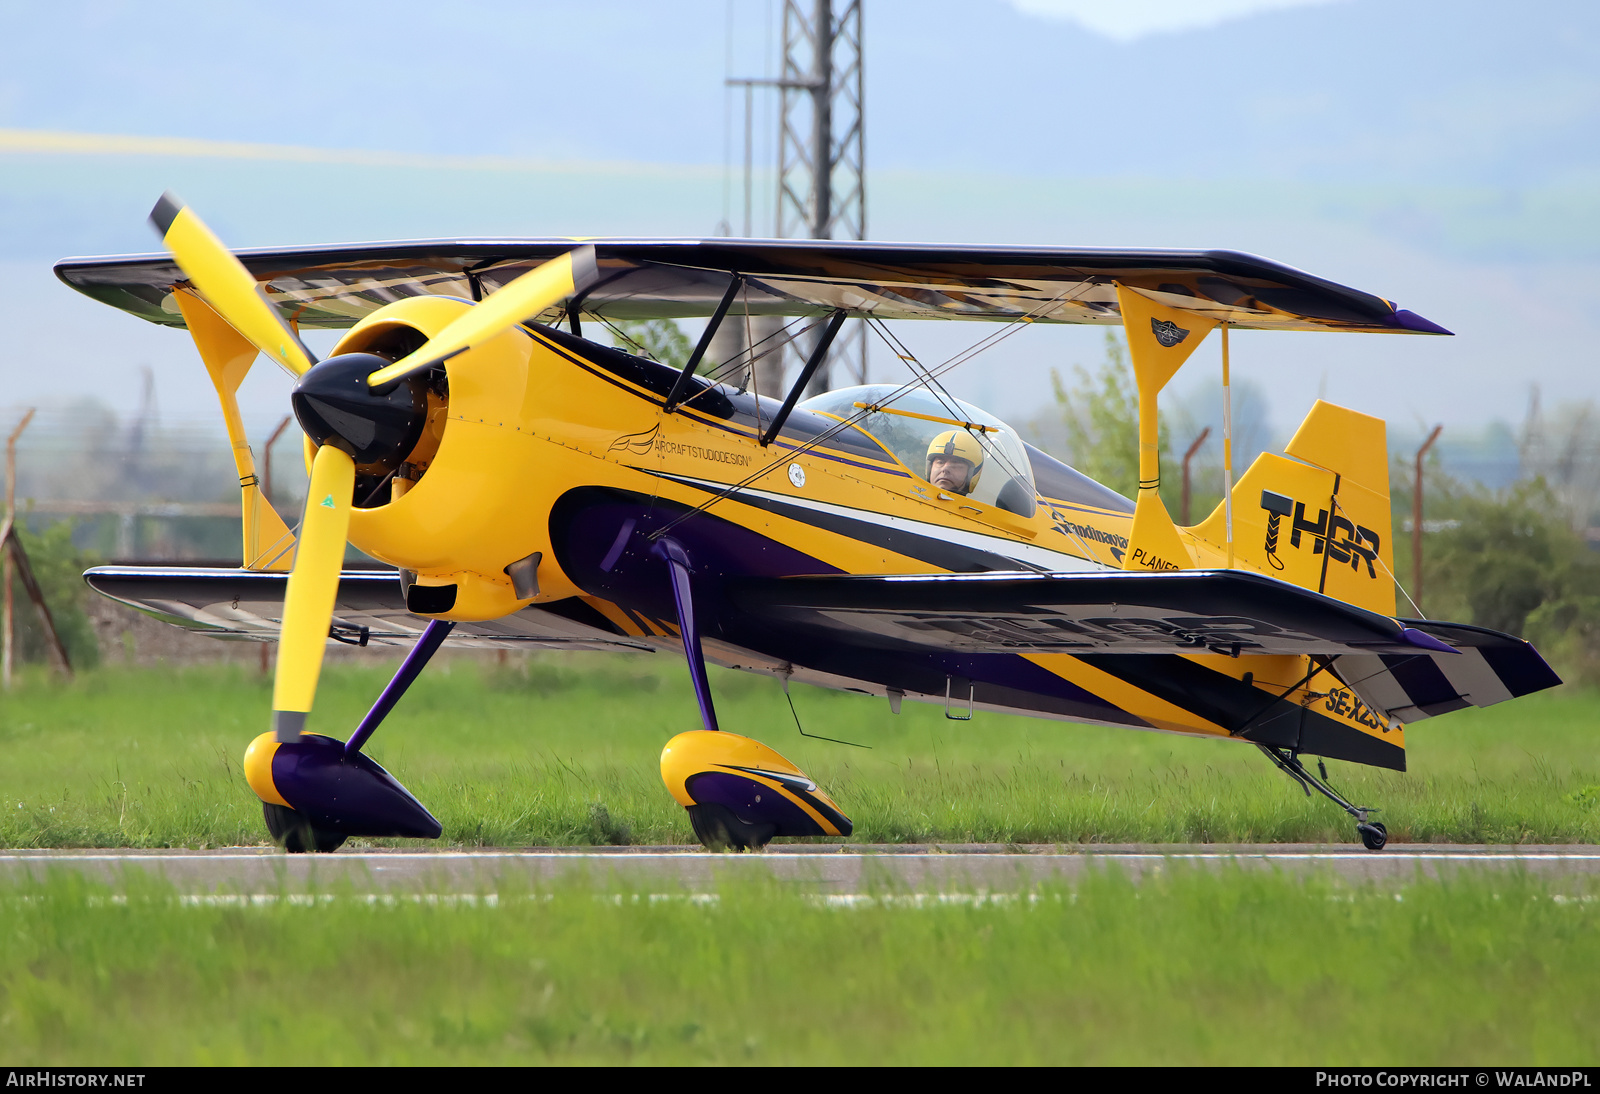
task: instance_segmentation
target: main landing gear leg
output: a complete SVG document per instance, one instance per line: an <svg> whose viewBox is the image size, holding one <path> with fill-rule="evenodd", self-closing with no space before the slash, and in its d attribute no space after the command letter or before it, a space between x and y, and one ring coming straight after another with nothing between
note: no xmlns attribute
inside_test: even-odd
<svg viewBox="0 0 1600 1094"><path fill-rule="evenodd" d="M719 730L712 700L694 608L690 578L691 570L690 561L684 548L673 538L661 538L651 552L666 562L669 568L680 633L705 729L714 732Z"/></svg>
<svg viewBox="0 0 1600 1094"><path fill-rule="evenodd" d="M1377 810L1355 806L1327 785L1325 768L1321 770L1322 778L1318 779L1306 769L1295 751L1258 743L1257 747L1280 769L1301 785L1308 798L1313 789L1341 807L1357 821L1357 832L1364 846L1371 851L1381 851L1387 843L1387 829L1382 823L1369 821L1369 813Z"/></svg>
<svg viewBox="0 0 1600 1094"><path fill-rule="evenodd" d="M651 552L668 566L680 632L705 729L680 734L667 743L661 757L661 773L669 791L687 810L697 839L710 850L762 849L774 836L849 835L853 827L834 802L793 763L758 741L719 729L709 685L691 587L692 563L681 543L663 536Z"/></svg>
<svg viewBox="0 0 1600 1094"><path fill-rule="evenodd" d="M442 831L438 822L404 787L361 750L417 677L454 627L453 622L432 619L384 691L346 743L320 734L303 734L297 742L277 742L269 732L256 740L245 755L246 777L263 802L264 819L273 839L290 852L333 851L351 835L437 838Z"/></svg>

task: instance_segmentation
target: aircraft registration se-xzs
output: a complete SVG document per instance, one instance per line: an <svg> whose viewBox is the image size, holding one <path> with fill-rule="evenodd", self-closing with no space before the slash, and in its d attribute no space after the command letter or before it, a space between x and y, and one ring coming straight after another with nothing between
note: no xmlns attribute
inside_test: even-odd
<svg viewBox="0 0 1600 1094"><path fill-rule="evenodd" d="M242 487L243 557L240 569L95 567L85 577L97 591L174 624L218 636L280 642L270 729L248 746L244 768L273 836L291 851L335 849L349 836L439 837L441 824L362 748L441 644L685 652L704 726L666 743L661 775L708 847L758 848L777 836L848 836L852 822L821 788L770 747L718 727L705 662L871 695L943 704L953 718L982 709L1242 741L1350 813L1367 848L1382 848L1387 831L1303 764L1305 755L1404 770L1404 724L1468 706L1485 706L1560 683L1538 652L1518 638L1468 625L1397 617L1384 422L1319 400L1281 455L1263 454L1234 483L1227 453L1224 502L1201 523L1178 528L1159 497L1157 394L1212 329L1220 326L1225 386L1228 329L1449 334L1387 301L1252 256L1222 251L1119 251L748 240L501 240L404 242L230 253L189 209L166 195L151 216L172 255L62 260L56 272L72 288L154 323L188 328L219 395ZM1032 322L1122 324L1139 389L1140 489L1133 503L1029 445L1000 419L948 395L935 369L904 352L913 380L801 395L847 318L991 321L1002 334ZM305 433L310 489L296 536L261 494L235 396L259 352L296 376L291 406ZM305 730L329 641L412 645L400 669L347 741ZM720 324L789 316L810 354L786 392L748 390L750 346L735 386L696 374ZM583 321L708 316L705 332L681 370L582 337ZM348 328L329 357L318 362L297 337L302 328ZM347 540L399 572L343 571Z"/></svg>

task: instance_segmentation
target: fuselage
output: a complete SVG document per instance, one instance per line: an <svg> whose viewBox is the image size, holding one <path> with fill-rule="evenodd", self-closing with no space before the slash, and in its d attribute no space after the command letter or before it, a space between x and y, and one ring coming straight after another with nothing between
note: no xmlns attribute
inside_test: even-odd
<svg viewBox="0 0 1600 1094"><path fill-rule="evenodd" d="M696 379L689 397L670 413L665 409L677 370L543 326L516 329L451 360L428 434L402 476L353 512L349 539L364 551L408 571L422 590L452 590L441 618L489 620L531 605L576 615L665 647L677 645L671 594L662 565L649 551L654 538L670 533L693 559L696 601L706 619L707 657L722 664L865 693L946 703L952 716L977 708L1207 736L1260 740L1260 727L1276 719L1300 734L1309 718L1342 740L1346 759L1403 768L1402 731L1365 723L1356 707L1338 702L1339 683L1301 657L1230 656L1212 653L1099 656L1044 652L941 654L823 640L742 608L737 593L743 581L813 574L905 574L1122 569L1133 505L1036 449L1027 449L1028 498L1021 503L940 492L902 452L834 415L799 407L769 445L759 443L781 404L774 398ZM434 296L401 301L371 315L348 332L337 352L370 349L402 325L430 334L467 303ZM1221 548L1184 530L1180 533L1199 567L1224 565ZM536 556L536 591L522 596L507 568Z"/></svg>

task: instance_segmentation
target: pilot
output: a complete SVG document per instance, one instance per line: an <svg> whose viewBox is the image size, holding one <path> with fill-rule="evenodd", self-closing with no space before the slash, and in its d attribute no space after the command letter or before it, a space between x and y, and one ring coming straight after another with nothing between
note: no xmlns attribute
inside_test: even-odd
<svg viewBox="0 0 1600 1094"><path fill-rule="evenodd" d="M984 457L982 446L972 434L963 429L952 429L939 434L928 447L926 477L935 487L953 494L966 495L975 487L981 475Z"/></svg>

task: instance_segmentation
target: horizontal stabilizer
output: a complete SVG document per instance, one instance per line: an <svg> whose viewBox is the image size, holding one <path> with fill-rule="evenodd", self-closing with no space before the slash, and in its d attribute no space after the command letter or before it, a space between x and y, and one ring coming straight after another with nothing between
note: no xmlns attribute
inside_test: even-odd
<svg viewBox="0 0 1600 1094"><path fill-rule="evenodd" d="M1407 723L1470 706L1483 707L1561 684L1560 678L1529 643L1508 634L1462 624L1402 620L1402 625L1442 642L1454 653L1416 651L1410 654L1369 654L1342 656L1334 665L1334 671L1367 705L1383 711L1399 722Z"/></svg>

